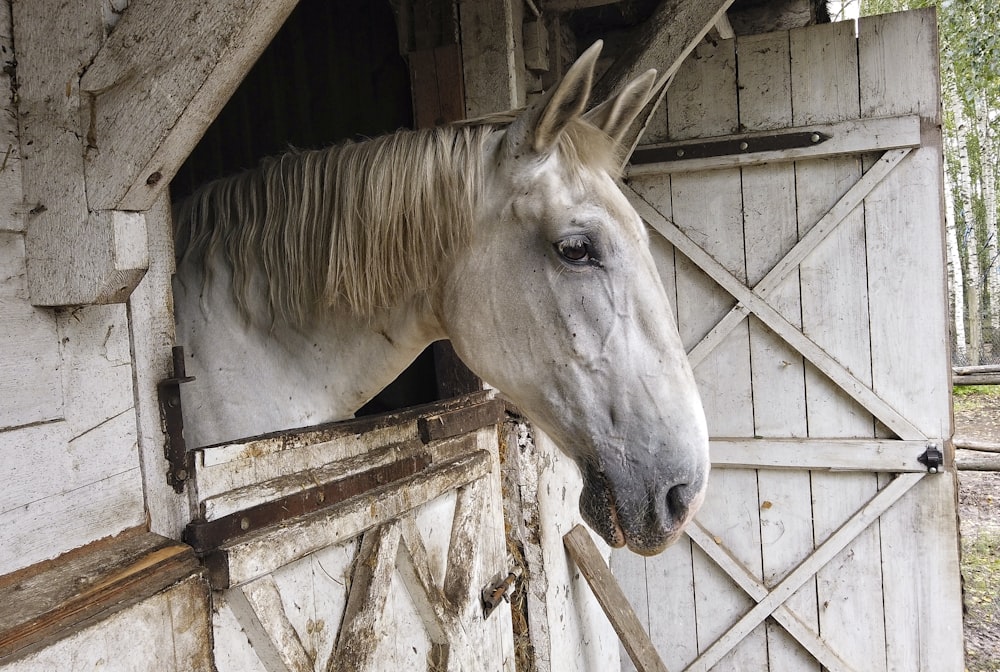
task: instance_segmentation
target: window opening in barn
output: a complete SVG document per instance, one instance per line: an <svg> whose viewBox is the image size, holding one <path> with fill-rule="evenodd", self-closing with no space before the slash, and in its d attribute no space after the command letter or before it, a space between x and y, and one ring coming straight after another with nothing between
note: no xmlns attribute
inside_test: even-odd
<svg viewBox="0 0 1000 672"><path fill-rule="evenodd" d="M391 3L366 0L301 0L172 181L171 198L176 202L206 182L256 166L261 158L281 153L292 147L302 149L322 148L345 140L360 140L413 126L409 68L401 52ZM440 399L433 347L426 350L405 372L357 413L363 415L397 409Z"/></svg>

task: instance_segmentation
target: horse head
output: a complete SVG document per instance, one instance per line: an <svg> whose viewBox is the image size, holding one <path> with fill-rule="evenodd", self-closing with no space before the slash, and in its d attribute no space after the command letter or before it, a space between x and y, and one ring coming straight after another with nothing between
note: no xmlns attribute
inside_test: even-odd
<svg viewBox="0 0 1000 672"><path fill-rule="evenodd" d="M625 546L643 555L658 553L678 537L703 500L709 469L707 428L696 385L681 342L667 296L651 256L645 225L614 181L621 161L617 144L647 101L655 80L655 70L642 75L609 100L585 114L600 46L599 42L585 52L558 85L492 138L487 159L485 197L475 205L476 220L469 245L457 254L453 269L446 274L438 301L439 318L459 354L470 368L508 397L580 467L585 483L579 506L586 522L614 547Z"/></svg>

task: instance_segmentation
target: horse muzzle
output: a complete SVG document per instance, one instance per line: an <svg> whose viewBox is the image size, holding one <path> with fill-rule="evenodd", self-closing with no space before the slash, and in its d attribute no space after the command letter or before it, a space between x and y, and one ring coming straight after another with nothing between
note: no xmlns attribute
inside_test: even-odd
<svg viewBox="0 0 1000 672"><path fill-rule="evenodd" d="M631 480L611 477L591 467L584 470L584 487L580 497L580 511L587 524L614 548L627 547L635 553L646 556L657 555L678 539L703 502L707 483L707 470L685 479L668 478L652 480L643 479Z"/></svg>

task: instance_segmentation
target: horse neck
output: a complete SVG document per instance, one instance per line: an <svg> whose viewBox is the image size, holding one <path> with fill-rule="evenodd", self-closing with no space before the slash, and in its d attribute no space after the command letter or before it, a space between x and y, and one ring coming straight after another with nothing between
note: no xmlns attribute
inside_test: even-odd
<svg viewBox="0 0 1000 672"><path fill-rule="evenodd" d="M187 348L188 373L197 379L183 387L186 431L192 446L203 446L253 435L350 418L354 412L399 375L430 342L445 337L425 294L415 295L391 309L381 310L369 317L359 317L335 306L323 311L302 328L260 320L249 320L234 305L227 277L215 277L204 289L199 278L188 277L182 264L175 293L179 342Z"/></svg>

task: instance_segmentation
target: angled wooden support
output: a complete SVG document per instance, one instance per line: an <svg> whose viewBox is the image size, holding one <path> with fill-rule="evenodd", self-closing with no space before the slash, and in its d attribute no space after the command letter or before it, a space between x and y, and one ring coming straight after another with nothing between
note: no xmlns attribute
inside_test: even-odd
<svg viewBox="0 0 1000 672"><path fill-rule="evenodd" d="M770 591L746 582L746 570L727 554L714 552L712 545L716 543L710 534L699 534L697 527L691 535L693 540L712 557L721 561L721 566L737 584L747 589L757 604L711 645L687 668L688 672L707 672L741 641L744 637L767 617L773 615L805 582L809 580L924 477L927 473L907 473L897 477L883 488ZM820 641L804 623L795 623L787 616L791 611L776 616L783 625L791 622L790 634L805 635L800 641L830 669L847 670L837 654L824 645L818 648Z"/></svg>
<svg viewBox="0 0 1000 672"><path fill-rule="evenodd" d="M133 0L81 79L87 146L86 160L87 198L91 210L147 210L176 172L295 5L297 0L223 0L207 3L197 0L181 0L167 3L154 0ZM38 42L48 48L48 39Z"/></svg>
<svg viewBox="0 0 1000 672"><path fill-rule="evenodd" d="M588 531L582 525L578 524L563 537L565 547L580 570L619 637L633 663L640 672L668 672L666 667L611 571L602 558Z"/></svg>
<svg viewBox="0 0 1000 672"><path fill-rule="evenodd" d="M888 151L813 229L754 289L749 288L630 187L624 185L624 191L641 217L736 299L738 303L689 355L695 365L741 321L752 312L773 331L807 359L823 373L904 440L921 440L926 438L921 431L882 398L869 386L855 376L799 329L787 321L766 299L790 270L796 267L865 196L910 152L907 148Z"/></svg>
<svg viewBox="0 0 1000 672"><path fill-rule="evenodd" d="M603 101L628 82L650 69L658 70L658 79L646 107L633 124L629 134L622 140L626 161L638 143L650 119L663 100L667 86L682 63L711 29L725 19L725 13L734 0L706 0L702 2L690 2L686 0L664 0L642 27L630 47L608 69L595 85L591 100Z"/></svg>

